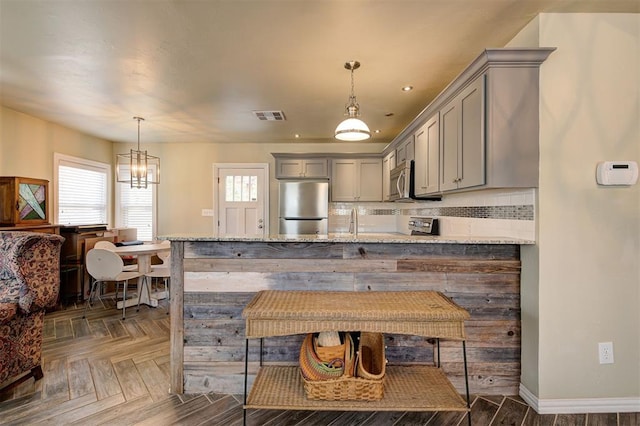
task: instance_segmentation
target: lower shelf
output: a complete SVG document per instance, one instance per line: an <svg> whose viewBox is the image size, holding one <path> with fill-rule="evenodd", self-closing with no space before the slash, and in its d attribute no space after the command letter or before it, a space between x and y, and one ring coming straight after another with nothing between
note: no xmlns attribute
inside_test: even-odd
<svg viewBox="0 0 640 426"><path fill-rule="evenodd" d="M327 401L307 399L303 387L303 383L298 366L265 366L260 369L248 397L245 408L252 409L315 410L378 411L468 411L467 404L439 368L427 366L387 366L384 387L384 397L378 401Z"/></svg>

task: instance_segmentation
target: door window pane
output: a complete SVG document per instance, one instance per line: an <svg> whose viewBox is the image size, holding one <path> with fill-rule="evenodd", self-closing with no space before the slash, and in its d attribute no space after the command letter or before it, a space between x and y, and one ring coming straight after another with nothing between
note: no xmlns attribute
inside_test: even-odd
<svg viewBox="0 0 640 426"><path fill-rule="evenodd" d="M257 183L258 181L257 176L244 176L226 176L225 183L225 202L240 202L257 201Z"/></svg>

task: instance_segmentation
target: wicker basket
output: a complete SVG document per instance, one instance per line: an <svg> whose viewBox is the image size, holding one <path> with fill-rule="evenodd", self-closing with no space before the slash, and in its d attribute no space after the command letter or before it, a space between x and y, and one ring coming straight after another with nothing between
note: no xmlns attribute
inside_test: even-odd
<svg viewBox="0 0 640 426"><path fill-rule="evenodd" d="M352 343L348 332L345 340L347 348L343 375L338 378L326 380L310 380L302 374L305 393L309 399L322 400L382 400L384 389L384 377L386 361L384 357L384 340L381 333L361 333L360 345L358 353L362 353L363 335L366 346L365 352L372 355L366 357L374 362L374 367L369 366L369 371L366 371L366 376L353 378L356 365L360 366L360 361L355 361ZM366 361L362 368L368 366ZM381 365L378 360L382 360Z"/></svg>
<svg viewBox="0 0 640 426"><path fill-rule="evenodd" d="M357 377L373 380L380 380L384 377L386 369L386 364L384 340L384 336L380 333L375 333L361 332L357 360Z"/></svg>
<svg viewBox="0 0 640 426"><path fill-rule="evenodd" d="M330 362L336 359L344 359L345 355L346 345L346 340L347 340L345 336L341 336L343 341L342 345L330 346L318 346L318 339L314 334L313 341L315 352L318 358L324 362Z"/></svg>

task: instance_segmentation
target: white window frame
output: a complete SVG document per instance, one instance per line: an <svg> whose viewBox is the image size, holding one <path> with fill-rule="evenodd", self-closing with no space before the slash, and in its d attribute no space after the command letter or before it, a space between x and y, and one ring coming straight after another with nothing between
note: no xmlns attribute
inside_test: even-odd
<svg viewBox="0 0 640 426"><path fill-rule="evenodd" d="M62 165L86 169L91 169L106 173L107 182L106 207L107 226L111 221L111 202L112 180L111 165L109 164L77 157L67 155L58 153L54 153L54 157L53 196L53 213L54 223L60 224L59 213L59 167Z"/></svg>
<svg viewBox="0 0 640 426"><path fill-rule="evenodd" d="M121 206L121 185L128 185L127 183L117 182L115 188L115 223L116 228L125 228L126 226L123 222ZM158 207L157 198L157 184L149 184L148 189L152 190L152 240L150 241L155 241L157 238L157 211ZM137 190L137 188L133 188L132 190ZM154 166L149 166L152 168ZM154 169L154 173L156 172Z"/></svg>

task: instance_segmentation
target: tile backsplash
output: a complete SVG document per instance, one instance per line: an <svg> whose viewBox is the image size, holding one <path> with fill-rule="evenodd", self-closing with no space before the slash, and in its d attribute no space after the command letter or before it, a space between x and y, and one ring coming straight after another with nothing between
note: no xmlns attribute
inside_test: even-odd
<svg viewBox="0 0 640 426"><path fill-rule="evenodd" d="M536 190L533 188L513 190L491 190L445 195L441 201L402 203L330 203L329 212L329 232L348 232L351 212L354 207L358 209L359 232L395 232L408 233L407 226L410 216L426 216L440 218L440 235L484 236L491 237L506 237L535 240L535 204Z"/></svg>

